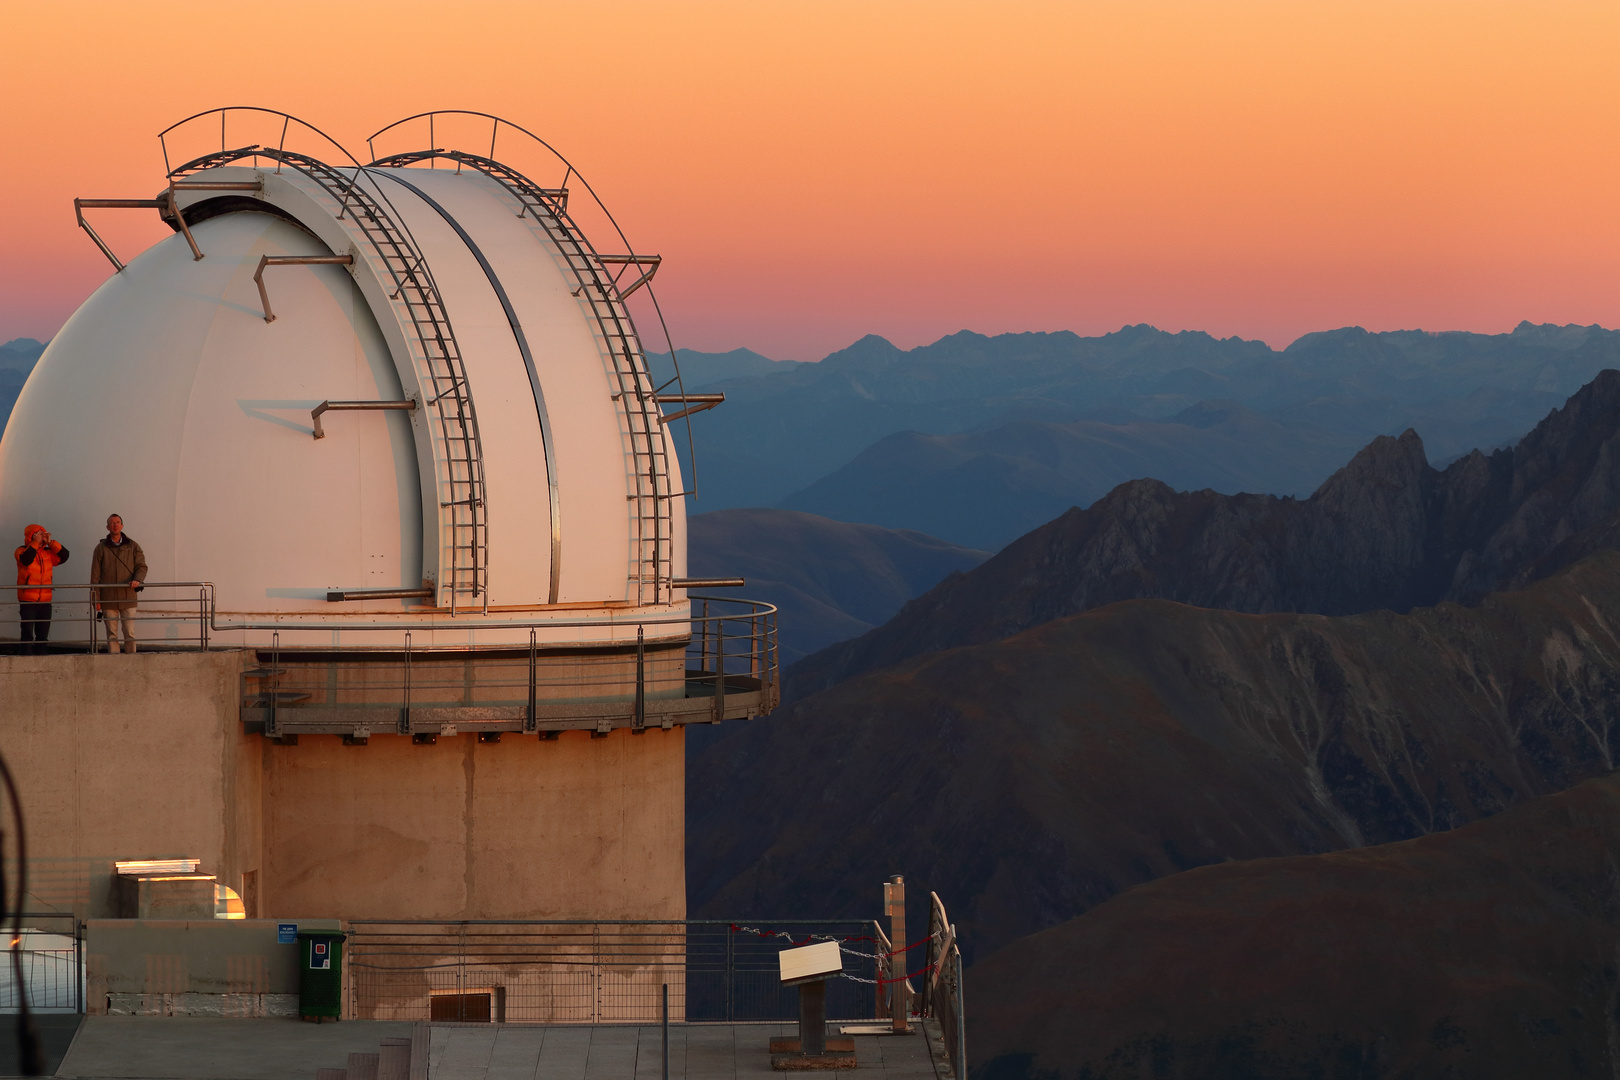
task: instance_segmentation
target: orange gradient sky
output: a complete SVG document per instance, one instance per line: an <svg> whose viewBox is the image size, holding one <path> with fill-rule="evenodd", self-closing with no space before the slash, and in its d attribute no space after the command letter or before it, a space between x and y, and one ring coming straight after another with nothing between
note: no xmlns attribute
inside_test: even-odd
<svg viewBox="0 0 1620 1080"><path fill-rule="evenodd" d="M317 123L359 153L371 131L410 112L458 106L503 114L547 137L587 175L640 249L665 255L657 284L678 345L713 351L745 346L778 358L815 359L870 332L909 347L960 329L1105 331L1136 322L1286 343L1307 331L1343 325L1506 331L1520 320L1620 324L1620 4L1604 3L1262 2L972 3L517 3L37 4L0 0L0 238L0 339L50 336L111 269L73 222L72 197L150 197L163 183L156 131L188 114L223 104L268 104ZM149 212L103 211L104 233L128 254L164 234Z"/></svg>

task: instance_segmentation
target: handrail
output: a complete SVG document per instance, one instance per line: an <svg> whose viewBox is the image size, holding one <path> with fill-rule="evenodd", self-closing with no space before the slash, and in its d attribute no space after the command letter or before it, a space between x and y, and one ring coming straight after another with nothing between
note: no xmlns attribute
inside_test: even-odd
<svg viewBox="0 0 1620 1080"><path fill-rule="evenodd" d="M961 956L954 924L950 923L942 902L936 892L930 892L930 933L928 951L928 972L924 981L923 1012L939 1021L955 1080L967 1080L967 1060L965 1046L965 1015L963 1005L963 980Z"/></svg>
<svg viewBox="0 0 1620 1080"><path fill-rule="evenodd" d="M436 147L438 142L433 138L433 118L440 116L459 116L474 117L491 121L491 134L487 160L493 160L497 137L503 125L526 137L543 148L565 167L563 182L555 189L538 189L552 196L566 214L567 185L569 178L576 178L605 217L623 245L623 250L634 257L635 251L624 231L593 187L573 164L546 140L518 124L494 114L473 110L434 110L408 116L383 127L367 138L368 151L371 155L373 164L377 164L375 141L387 132L417 120L427 119L429 124L429 145ZM680 393L685 393L678 357L663 313L649 281L645 284L647 296L659 323L675 375L656 390L663 390L673 382ZM694 435L687 417L688 460L691 472L684 494L697 495L698 487Z"/></svg>
<svg viewBox="0 0 1620 1080"><path fill-rule="evenodd" d="M282 619L263 622L219 622L216 604L216 583L209 581L143 582L143 589L197 588L207 592L208 629L218 632L242 630L378 631L409 630L413 631L487 629L553 629L632 628L760 618L778 614L777 605L761 601L732 597L689 595L689 599L709 603L747 605L746 611L661 616L625 618L611 614L602 618L558 620L483 620L470 624L464 619L455 622L433 619L426 619L397 622L338 622L322 619L303 622ZM121 583L54 582L49 585L0 585L0 593L38 589L91 591L126 587ZM360 596L361 590L346 590L349 595Z"/></svg>

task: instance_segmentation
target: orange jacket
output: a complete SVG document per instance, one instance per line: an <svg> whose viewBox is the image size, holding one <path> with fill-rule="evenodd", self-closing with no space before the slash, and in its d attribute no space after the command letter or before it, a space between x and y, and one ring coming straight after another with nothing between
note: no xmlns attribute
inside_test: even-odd
<svg viewBox="0 0 1620 1080"><path fill-rule="evenodd" d="M17 599L21 603L49 603L52 599L52 585L54 567L69 560L69 551L57 541L53 540L47 545L36 548L27 543L15 549L14 555L18 566L17 581L18 586L32 586L18 589ZM31 540L35 531L43 531L39 526L31 525L25 531L25 539Z"/></svg>

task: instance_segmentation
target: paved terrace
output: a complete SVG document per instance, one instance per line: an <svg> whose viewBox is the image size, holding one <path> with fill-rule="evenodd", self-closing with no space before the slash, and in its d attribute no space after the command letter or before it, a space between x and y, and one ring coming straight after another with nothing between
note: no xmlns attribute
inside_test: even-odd
<svg viewBox="0 0 1620 1080"><path fill-rule="evenodd" d="M376 1052L383 1037L410 1037L414 1024L403 1022L349 1021L318 1025L299 1021L100 1016L85 1018L55 1075L93 1080L313 1080L317 1068L344 1066L350 1052ZM440 1080L661 1080L661 1033L658 1026L483 1024L431 1024L428 1077ZM793 1024L683 1024L670 1027L670 1080L780 1080L788 1075L771 1070L767 1041L773 1036L797 1034ZM909 1036L856 1036L858 1075L873 1080L949 1080L948 1064L934 1065L945 1054L936 1026ZM9 1057L0 1068L15 1068Z"/></svg>

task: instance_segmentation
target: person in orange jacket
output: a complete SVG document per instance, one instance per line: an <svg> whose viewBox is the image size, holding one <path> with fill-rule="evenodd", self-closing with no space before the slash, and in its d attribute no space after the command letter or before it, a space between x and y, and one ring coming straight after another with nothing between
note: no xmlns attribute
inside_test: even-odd
<svg viewBox="0 0 1620 1080"><path fill-rule="evenodd" d="M14 553L18 569L17 584L22 587L18 591L21 637L30 652L44 653L44 643L48 640L52 615L52 585L54 567L68 561L70 553L61 543L53 540L48 531L38 524L29 524L24 531L25 544L17 548Z"/></svg>

